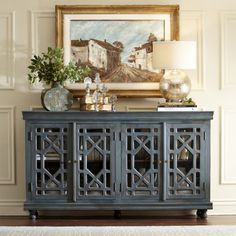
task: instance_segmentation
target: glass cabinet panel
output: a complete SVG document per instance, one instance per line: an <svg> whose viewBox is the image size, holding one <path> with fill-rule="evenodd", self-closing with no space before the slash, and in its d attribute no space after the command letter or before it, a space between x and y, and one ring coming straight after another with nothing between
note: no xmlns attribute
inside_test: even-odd
<svg viewBox="0 0 236 236"><path fill-rule="evenodd" d="M32 145L32 157L33 171L36 173L32 181L33 187L33 193L36 198L55 198L57 199L66 198L68 191L67 187L68 175L67 177L68 169L68 127L57 125L45 125L34 126L33 131L33 141L34 145Z"/></svg>
<svg viewBox="0 0 236 236"><path fill-rule="evenodd" d="M77 195L79 198L88 197L97 197L101 196L110 197L114 195L113 180L115 173L114 165L115 157L114 141L113 139L114 133L112 128L105 125L96 126L88 125L79 125L77 128L78 147L77 154L78 163L77 174L77 183L78 191Z"/></svg>
<svg viewBox="0 0 236 236"><path fill-rule="evenodd" d="M199 126L194 124L189 125L173 124L167 126L167 153L166 157L167 159L165 162L167 166L165 167L167 171L167 182L166 186L167 190L167 198L200 198L204 196L204 183L203 183L205 172L204 161L206 160L205 145L204 139L205 131L204 125Z"/></svg>
<svg viewBox="0 0 236 236"><path fill-rule="evenodd" d="M127 198L144 197L153 198L158 199L159 195L160 181L160 163L161 158L160 153L160 133L161 129L158 125L154 126L150 125L135 125L125 126L125 124L122 128L122 148L122 181L123 197Z"/></svg>

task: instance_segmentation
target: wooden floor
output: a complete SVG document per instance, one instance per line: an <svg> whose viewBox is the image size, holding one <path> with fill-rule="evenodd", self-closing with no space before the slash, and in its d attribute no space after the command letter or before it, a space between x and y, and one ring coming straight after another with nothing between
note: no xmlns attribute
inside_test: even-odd
<svg viewBox="0 0 236 236"><path fill-rule="evenodd" d="M34 220L30 220L27 216L11 217L0 217L0 226L156 226L191 225L236 225L236 215L234 216L210 216L206 219L199 219L194 216L176 216L166 217L143 217L137 216L127 217L123 217L120 219L115 219L112 217L94 217L90 216L82 217L40 217L40 219Z"/></svg>

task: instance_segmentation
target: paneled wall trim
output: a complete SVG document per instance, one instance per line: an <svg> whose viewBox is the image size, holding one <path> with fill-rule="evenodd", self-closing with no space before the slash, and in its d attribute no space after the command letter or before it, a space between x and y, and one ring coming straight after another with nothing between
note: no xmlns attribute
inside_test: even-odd
<svg viewBox="0 0 236 236"><path fill-rule="evenodd" d="M190 74L191 72L187 71L192 81L192 90L204 90L205 86L205 82L204 53L204 12L198 11L181 11L180 16L180 39L183 40L192 40L197 42L197 69L195 73Z"/></svg>
<svg viewBox="0 0 236 236"><path fill-rule="evenodd" d="M44 23L39 21L41 21L45 19L49 19L50 21L54 21L55 19L55 13L51 11L32 11L30 12L31 16L31 49L32 55L37 54L41 53L40 52L39 40L45 36L42 31L41 33L39 29L41 23Z"/></svg>
<svg viewBox="0 0 236 236"><path fill-rule="evenodd" d="M47 32L43 32L39 29L45 28L46 27L45 22L45 20L49 20L49 25L52 24L53 26L53 31L55 27L54 20L55 22L55 13L51 11L32 11L30 12L31 24L31 53L30 57L35 54L37 55L38 54L42 52L42 50L40 46L44 40L46 34L47 36ZM30 86L30 89L35 90L39 90L43 89L43 87L42 83L38 82L36 82ZM47 37L46 40L47 42Z"/></svg>
<svg viewBox="0 0 236 236"><path fill-rule="evenodd" d="M231 185L236 185L236 175L235 168L236 164L235 153L235 141L234 137L236 132L236 126L235 122L236 118L236 108L229 108L223 107L225 108L221 108L221 166L221 170L220 176L222 185L233 184Z"/></svg>
<svg viewBox="0 0 236 236"><path fill-rule="evenodd" d="M1 31L0 40L0 89L14 89L15 71L15 13L14 11L12 12L0 12L0 27Z"/></svg>
<svg viewBox="0 0 236 236"><path fill-rule="evenodd" d="M1 152L0 159L1 164L0 169L0 185L8 185L15 184L15 150L14 119L15 121L14 112L15 108L12 106L5 107L1 106L0 109L0 124L1 122L0 131L0 148Z"/></svg>
<svg viewBox="0 0 236 236"><path fill-rule="evenodd" d="M235 32L236 24L236 11L223 11L220 13L221 19L221 89L231 88L235 89L236 87L236 79L235 81L236 73L236 69L235 65L236 57L236 30Z"/></svg>

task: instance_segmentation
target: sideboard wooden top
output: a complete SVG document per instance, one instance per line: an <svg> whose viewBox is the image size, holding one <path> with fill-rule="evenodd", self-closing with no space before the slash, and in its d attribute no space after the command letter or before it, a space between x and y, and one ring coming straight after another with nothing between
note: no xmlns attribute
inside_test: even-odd
<svg viewBox="0 0 236 236"><path fill-rule="evenodd" d="M152 121L175 120L179 120L177 119L186 120L209 120L213 119L213 111L190 111L184 112L186 111L175 112L177 111L153 112L112 112L103 111L99 112L83 111L78 111L72 110L64 112L50 112L45 110L39 111L23 111L23 119L26 120L53 120L70 121L68 120L74 121L78 120L79 121L88 121L86 120L103 121L109 120L116 121L136 121L140 120L144 121L145 120Z"/></svg>

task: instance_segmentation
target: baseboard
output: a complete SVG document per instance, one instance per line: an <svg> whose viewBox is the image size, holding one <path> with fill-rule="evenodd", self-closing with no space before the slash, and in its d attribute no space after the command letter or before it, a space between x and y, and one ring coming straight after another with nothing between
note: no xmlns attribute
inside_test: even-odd
<svg viewBox="0 0 236 236"><path fill-rule="evenodd" d="M234 200L217 200L213 201L213 209L208 211L208 215L236 215L236 201Z"/></svg>
<svg viewBox="0 0 236 236"><path fill-rule="evenodd" d="M21 216L28 215L28 211L24 211L23 207L24 201L18 200L1 200L0 203L0 215L5 216L3 215L8 215ZM217 200L213 202L213 208L212 210L208 210L208 215L236 215L236 201L224 200ZM179 215L194 214L194 212L178 211L166 211L168 212L153 211L147 212L149 211L142 211L142 215L148 215L152 216L156 215L157 216L165 215ZM100 212L102 211L97 212L95 211L92 213L96 216L103 214L105 215L110 213L104 211L104 213ZM86 211L84 211L80 214L84 215L88 215L86 213ZM129 215L129 212L125 212L122 214L126 215ZM130 213L133 214L134 212Z"/></svg>
<svg viewBox="0 0 236 236"><path fill-rule="evenodd" d="M24 211L23 207L24 201L18 200L1 200L0 203L0 215L11 215L15 216L26 215L29 213L26 211Z"/></svg>

